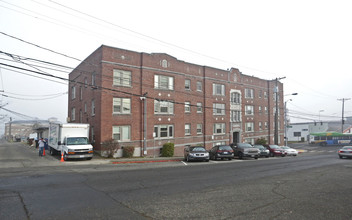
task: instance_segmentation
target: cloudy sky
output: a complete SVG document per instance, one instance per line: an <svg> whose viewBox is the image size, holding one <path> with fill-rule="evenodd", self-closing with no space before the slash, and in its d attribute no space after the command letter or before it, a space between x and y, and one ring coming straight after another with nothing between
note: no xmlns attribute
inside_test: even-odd
<svg viewBox="0 0 352 220"><path fill-rule="evenodd" d="M221 0L217 1L201 0L179 0L175 1L157 0L102 0L98 1L68 0L0 0L0 74L1 106L6 109L0 110L0 123L8 122L10 116L15 120L35 118L44 119L55 117L64 122L67 116L67 81L45 76L39 73L49 74L61 78L67 78L70 71L102 44L125 49L149 53L156 52L165 53L187 62L216 67L225 70L232 67L239 68L243 74L252 75L269 80L284 76L284 94L298 93L298 96L285 96L288 108L291 121L296 122L318 120L340 120L342 110L342 98L352 98L350 86L352 79L352 2L348 0L297 0L293 1L279 0ZM345 101L345 116L352 116L352 101Z"/></svg>

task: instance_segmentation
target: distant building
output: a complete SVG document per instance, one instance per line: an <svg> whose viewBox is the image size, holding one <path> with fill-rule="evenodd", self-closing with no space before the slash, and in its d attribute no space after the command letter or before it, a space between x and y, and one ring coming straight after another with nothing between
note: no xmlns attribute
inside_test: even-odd
<svg viewBox="0 0 352 220"><path fill-rule="evenodd" d="M160 149L164 143L171 142L175 144L175 155L182 155L184 145L202 145L209 149L216 144L229 144L233 142L246 142L253 143L259 138L265 138L270 143L274 143L276 100L276 91L278 91L278 143L283 143L284 122L283 97L283 84L274 80L266 80L242 74L237 68L226 70L184 62L164 53L141 53L102 45L80 64L70 73L68 113L70 122L90 124L90 138L94 145L96 151L101 151L102 142L112 139L117 140L121 146L134 146L143 155L159 154Z"/></svg>
<svg viewBox="0 0 352 220"><path fill-rule="evenodd" d="M48 121L44 120L18 120L16 121L11 121L7 123L5 123L5 138L10 141L26 141L32 133L37 133L36 128L40 128L39 127L48 125Z"/></svg>

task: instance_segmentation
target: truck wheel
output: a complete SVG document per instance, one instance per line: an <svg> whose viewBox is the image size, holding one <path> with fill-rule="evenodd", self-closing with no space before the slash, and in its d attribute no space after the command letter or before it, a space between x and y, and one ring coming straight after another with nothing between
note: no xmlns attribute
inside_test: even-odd
<svg viewBox="0 0 352 220"><path fill-rule="evenodd" d="M54 150L51 146L49 150L50 155L54 156L52 155L54 155Z"/></svg>

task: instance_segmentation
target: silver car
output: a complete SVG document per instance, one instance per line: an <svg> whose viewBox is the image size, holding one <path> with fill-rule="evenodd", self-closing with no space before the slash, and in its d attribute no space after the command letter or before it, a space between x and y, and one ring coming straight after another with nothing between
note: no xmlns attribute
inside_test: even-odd
<svg viewBox="0 0 352 220"><path fill-rule="evenodd" d="M352 146L345 146L339 150L338 153L340 159L342 159L344 157L348 158L352 158Z"/></svg>
<svg viewBox="0 0 352 220"><path fill-rule="evenodd" d="M204 161L208 162L209 160L209 152L202 146L186 146L184 150L184 157L185 161L189 162L190 161Z"/></svg>

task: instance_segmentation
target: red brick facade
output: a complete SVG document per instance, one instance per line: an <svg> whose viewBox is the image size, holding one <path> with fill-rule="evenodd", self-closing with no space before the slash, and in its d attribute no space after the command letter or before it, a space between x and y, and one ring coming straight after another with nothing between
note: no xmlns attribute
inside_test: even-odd
<svg viewBox="0 0 352 220"><path fill-rule="evenodd" d="M89 123L91 127L91 139L94 143L95 150L100 151L102 142L113 137L120 140L120 146L133 146L140 151L141 155L159 155L160 149L164 143L171 142L175 144L175 155L182 156L184 145L204 145L208 149L219 143L229 144L236 140L240 142L253 142L257 139L262 137L267 139L269 143L274 143L275 80L265 80L241 74L238 69L223 70L184 62L166 54L157 53L147 54L102 45L70 73L68 114L71 122ZM279 143L283 143L283 84L278 82L279 94ZM142 97L146 97L146 139L144 141L144 101ZM231 118L232 113L236 119Z"/></svg>

